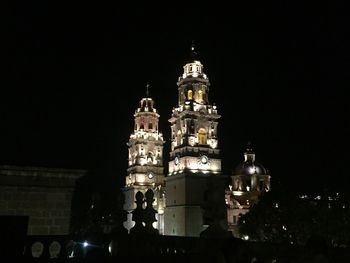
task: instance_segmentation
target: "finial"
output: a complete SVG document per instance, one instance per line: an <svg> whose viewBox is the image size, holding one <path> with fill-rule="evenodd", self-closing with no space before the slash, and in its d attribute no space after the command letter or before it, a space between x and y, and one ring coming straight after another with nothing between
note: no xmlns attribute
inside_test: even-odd
<svg viewBox="0 0 350 263"><path fill-rule="evenodd" d="M149 84L147 81L146 88L146 97L149 97Z"/></svg>
<svg viewBox="0 0 350 263"><path fill-rule="evenodd" d="M195 44L193 39L192 41L191 48L191 52L193 52L195 48Z"/></svg>
<svg viewBox="0 0 350 263"><path fill-rule="evenodd" d="M246 152L253 153L252 144L250 140L248 140L247 145Z"/></svg>
<svg viewBox="0 0 350 263"><path fill-rule="evenodd" d="M247 144L247 148L251 148L251 144L252 144L250 140L248 140Z"/></svg>

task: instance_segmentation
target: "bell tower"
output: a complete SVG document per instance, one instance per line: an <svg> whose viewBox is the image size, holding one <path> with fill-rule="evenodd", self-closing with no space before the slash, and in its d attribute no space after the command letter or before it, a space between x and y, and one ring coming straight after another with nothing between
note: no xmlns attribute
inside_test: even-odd
<svg viewBox="0 0 350 263"><path fill-rule="evenodd" d="M198 59L192 43L191 52L191 59L183 66L183 73L179 78L177 83L178 89L178 106L172 110L172 115L169 120L171 127L171 149L168 174L166 178L166 187L165 232L166 235L188 236L199 236L200 232L204 230L204 223L201 208L204 201L204 194L208 187L208 177L215 177L221 174L221 161L219 154L217 133L218 121L220 117L217 111L217 106L209 104L209 91L210 83L204 71L204 67Z"/></svg>
<svg viewBox="0 0 350 263"><path fill-rule="evenodd" d="M162 133L159 130L159 115L156 109L153 99L149 97L147 84L146 98L141 98L140 105L136 110L134 116L134 130L129 139L127 144L128 148L128 164L127 173L124 190L125 200L124 210L130 212L136 208L135 201L135 196L138 191L145 193L149 189L153 190L155 199L153 206L159 212L156 216L157 221L155 226L162 235L164 224L164 204L165 206L164 189L163 146L164 142ZM131 219L131 214L129 213L125 228L130 229L134 223Z"/></svg>

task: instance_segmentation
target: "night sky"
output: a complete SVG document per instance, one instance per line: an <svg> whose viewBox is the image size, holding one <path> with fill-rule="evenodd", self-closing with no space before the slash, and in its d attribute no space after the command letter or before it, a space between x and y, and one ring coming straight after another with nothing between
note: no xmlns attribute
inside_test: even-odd
<svg viewBox="0 0 350 263"><path fill-rule="evenodd" d="M11 1L6 10L7 31L1 40L6 44L1 61L5 69L1 78L0 113L1 124L0 143L0 164L40 166L89 169L100 186L121 183L126 175L128 138L133 129L133 114L145 92L146 83L150 82L150 93L161 116L160 125L166 141L164 156L168 159L170 128L168 122L172 108L177 105L177 81L189 56L191 41L195 41L198 54L211 83L209 98L211 103L215 102L222 117L219 126L219 136L223 162L223 172L228 175L242 159L247 141L252 141L257 160L269 170L273 179L290 188L319 190L325 188L344 190L350 182L348 168L350 162L348 140L350 134L348 97L344 91L349 88L349 50L350 45L348 13L341 2L331 1L324 5L308 5L294 1L262 3L229 3L233 6L209 6L188 2L184 5L179 2L162 6L153 4L133 4L123 6L117 1L106 3L83 1L57 2L45 1L29 2Z"/></svg>

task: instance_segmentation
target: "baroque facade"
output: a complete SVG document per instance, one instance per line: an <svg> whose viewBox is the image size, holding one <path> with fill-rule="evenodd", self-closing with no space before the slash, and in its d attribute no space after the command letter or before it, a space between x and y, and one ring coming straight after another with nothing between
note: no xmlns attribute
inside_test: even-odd
<svg viewBox="0 0 350 263"><path fill-rule="evenodd" d="M144 194L148 189L152 189L155 194L154 208L158 211L156 224L154 225L163 235L164 223L164 204L165 200L164 195L164 179L163 156L163 146L164 142L162 133L159 130L159 117L153 99L149 97L147 91L147 96L140 101L140 105L136 110L134 116L134 131L131 135L127 144L128 148L128 164L127 175L124 189L125 201L124 210L129 212L127 221L124 226L129 230L134 224L131 217L131 212L136 208L135 199L135 194L139 191Z"/></svg>
<svg viewBox="0 0 350 263"><path fill-rule="evenodd" d="M128 167L124 191L126 198L124 207L129 213L127 222L125 226L129 229L133 226L131 211L135 210L135 196L138 191L145 193L147 189L152 189L155 193L154 209L158 211L157 221L154 225L161 234L181 236L199 236L206 228L208 223L203 215L203 209L206 205L208 193L213 191L213 184L217 189L219 198L226 207L223 226L234 232L238 217L249 210L249 206L257 200L260 193L269 189L269 176L264 167L255 161L255 155L251 148L247 149L244 162L238 166L231 178L231 182L227 184L227 176L222 175L218 135L218 125L220 116L216 105L209 102L209 92L210 82L204 71L204 65L198 60L197 55L192 45L191 50L191 59L183 66L183 73L178 80L178 105L173 108L171 117L169 121L171 129L170 150L167 176L164 175L163 162L163 148L164 140L158 129L159 115L155 109L153 99L147 96L141 100L140 107L136 110L134 130L127 144L129 148Z"/></svg>
<svg viewBox="0 0 350 263"><path fill-rule="evenodd" d="M179 78L177 83L178 87L178 103L177 107L173 109L172 115L169 120L171 127L171 148L168 174L165 180L166 184L165 234L169 235L190 236L196 236L204 230L205 221L203 221L202 208L204 201L204 195L208 188L208 177L221 176L221 160L219 156L217 129L220 116L217 107L209 103L209 91L210 83L208 78L204 72L204 68L200 61L196 58L196 55L192 49L192 58L189 62L185 64L183 73Z"/></svg>

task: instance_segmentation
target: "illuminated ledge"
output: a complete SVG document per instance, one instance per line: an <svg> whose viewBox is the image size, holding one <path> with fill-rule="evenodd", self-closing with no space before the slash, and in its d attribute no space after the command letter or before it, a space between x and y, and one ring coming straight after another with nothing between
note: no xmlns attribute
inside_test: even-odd
<svg viewBox="0 0 350 263"><path fill-rule="evenodd" d="M236 196L242 196L243 192L241 191L232 191L233 195Z"/></svg>
<svg viewBox="0 0 350 263"><path fill-rule="evenodd" d="M211 175L215 175L218 176L222 173L218 171L212 172L214 171L198 171L190 170L186 170L184 171L177 171L167 175L165 178L175 177L182 176L200 177L207 177Z"/></svg>

